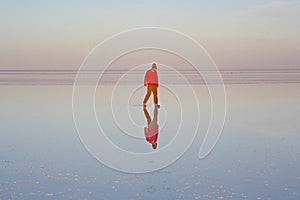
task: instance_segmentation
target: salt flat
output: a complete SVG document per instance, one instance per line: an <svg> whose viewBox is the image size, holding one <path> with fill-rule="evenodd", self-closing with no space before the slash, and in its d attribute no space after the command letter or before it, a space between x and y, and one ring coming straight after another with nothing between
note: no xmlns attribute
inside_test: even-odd
<svg viewBox="0 0 300 200"><path fill-rule="evenodd" d="M79 199L85 197L89 199L115 199L119 198L134 199L195 199L199 198L240 199L299 199L300 179L300 153L299 136L300 126L298 122L300 115L300 84L253 84L249 85L235 84L225 86L227 97L227 109L225 125L220 138L212 152L202 160L198 159L198 152L208 126L211 109L208 89L204 86L194 86L198 100L200 119L196 137L188 150L173 164L154 172L142 174L133 174L116 171L98 161L88 152L78 136L73 119L72 106L72 86L0 86L1 97L0 112L1 129L0 142L0 198L5 199L36 199L49 197ZM143 109L139 104L144 94L144 88L137 88L128 100L125 92L130 90L130 86L123 86L117 89L112 101L107 104L101 101L101 96L110 94L113 86L103 86L102 92L95 92L95 112L107 135L112 142L127 151L141 153L150 153L154 151L145 139L143 129L147 124ZM158 112L159 137L157 151L163 148L168 148L168 144L174 139L181 122L190 123L192 133L194 118L180 118L180 113L184 108L192 105L180 104L181 100L165 89L159 88L161 107ZM149 114L153 117L153 109L150 98L148 108ZM187 86L178 85L179 90L187 90ZM113 111L116 118L108 118ZM153 158L153 162L163 158Z"/></svg>

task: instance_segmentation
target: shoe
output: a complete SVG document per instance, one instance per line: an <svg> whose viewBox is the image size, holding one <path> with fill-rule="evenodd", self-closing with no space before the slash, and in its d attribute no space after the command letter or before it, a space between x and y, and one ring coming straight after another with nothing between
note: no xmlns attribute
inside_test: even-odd
<svg viewBox="0 0 300 200"><path fill-rule="evenodd" d="M160 108L160 105L158 104L155 105L156 108Z"/></svg>

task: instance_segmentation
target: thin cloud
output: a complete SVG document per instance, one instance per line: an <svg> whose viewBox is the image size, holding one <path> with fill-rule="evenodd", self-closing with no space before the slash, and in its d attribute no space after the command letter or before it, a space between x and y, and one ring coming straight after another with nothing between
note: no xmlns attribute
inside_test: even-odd
<svg viewBox="0 0 300 200"><path fill-rule="evenodd" d="M289 16L295 14L299 12L299 4L294 2L288 1L274 1L261 5L256 6L251 8L248 13L252 15L265 16Z"/></svg>

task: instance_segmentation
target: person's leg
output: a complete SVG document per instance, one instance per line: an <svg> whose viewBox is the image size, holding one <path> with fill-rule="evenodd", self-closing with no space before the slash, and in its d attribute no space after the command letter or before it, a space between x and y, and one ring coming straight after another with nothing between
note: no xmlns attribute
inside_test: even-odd
<svg viewBox="0 0 300 200"><path fill-rule="evenodd" d="M147 92L144 99L143 104L143 105L147 105L146 104L151 94L151 92L150 88L151 90L150 85L148 85L147 90Z"/></svg>
<svg viewBox="0 0 300 200"><path fill-rule="evenodd" d="M158 113L158 109L159 108L155 107L153 113L153 120L151 121L154 121L157 125Z"/></svg>
<svg viewBox="0 0 300 200"><path fill-rule="evenodd" d="M153 86L153 89L152 89L154 97L154 104L157 105L158 104L158 100L157 87L155 86Z"/></svg>
<svg viewBox="0 0 300 200"><path fill-rule="evenodd" d="M151 123L151 118L146 108L143 109L146 119L147 119L147 124L149 127L150 121Z"/></svg>

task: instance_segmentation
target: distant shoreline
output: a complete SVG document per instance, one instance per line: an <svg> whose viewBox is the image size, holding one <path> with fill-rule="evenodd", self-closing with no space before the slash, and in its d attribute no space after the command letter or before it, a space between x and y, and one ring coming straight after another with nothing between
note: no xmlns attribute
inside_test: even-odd
<svg viewBox="0 0 300 200"><path fill-rule="evenodd" d="M99 84L104 85L114 85L121 79L123 80L118 84L129 85L137 85L141 84L145 71L143 70L111 69L103 71L95 70L81 71L70 69L18 69L20 70L12 69L8 69L4 70L0 70L0 85L73 85L78 72L80 74L83 85L90 85L89 81L93 76L93 78L102 76ZM286 83L300 83L300 69L264 69L226 70L215 71L211 70L203 70L199 72L193 69L187 70L183 69L169 70L162 69L164 70L159 70L159 75L160 79L163 84L174 84L178 85L183 84L201 85L210 84L262 84L268 83L269 84ZM219 78L221 74L222 79Z"/></svg>

